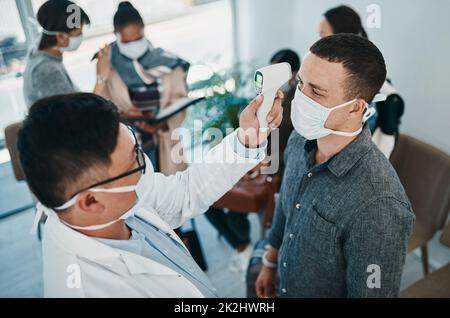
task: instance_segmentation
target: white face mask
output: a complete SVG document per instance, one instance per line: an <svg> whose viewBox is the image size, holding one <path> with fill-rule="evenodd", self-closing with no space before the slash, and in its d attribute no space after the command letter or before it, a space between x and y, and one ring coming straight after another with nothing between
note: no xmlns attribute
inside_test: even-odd
<svg viewBox="0 0 450 318"><path fill-rule="evenodd" d="M133 60L135 60L139 58L145 54L150 48L150 44L146 38L143 38L139 40L127 43L122 43L119 35L116 37L118 38L117 43L120 53L129 58Z"/></svg>
<svg viewBox="0 0 450 318"><path fill-rule="evenodd" d="M95 188L87 190L85 192L104 193L123 193L136 192L138 198L136 202L131 209L127 211L119 218L104 224L95 225L82 227L69 224L61 219L61 222L71 228L78 230L82 230L93 231L103 229L108 227L112 225L121 220L125 220L134 216L137 210L141 208L145 200L144 198L149 191L151 191L153 179L153 167L151 162L149 158L145 155L147 170L145 174L142 174L137 184L132 186L127 186L115 188L105 189ZM76 204L79 194L63 205L59 207L53 210L64 210Z"/></svg>
<svg viewBox="0 0 450 318"><path fill-rule="evenodd" d="M44 30L42 31L44 34L51 35L57 35L58 33L62 33L69 38L69 43L67 47L63 47L59 48L58 46L58 50L62 53L65 52L69 52L76 51L80 46L83 40L83 33L78 36L72 37L66 33L64 32L50 31Z"/></svg>
<svg viewBox="0 0 450 318"><path fill-rule="evenodd" d="M334 107L330 108L325 107L310 98L298 89L297 88L296 94L291 106L291 119L295 130L305 138L309 140L314 140L322 138L332 134L349 137L356 136L362 132L363 127L354 132L348 132L336 131L326 128L325 125L332 111L348 106L355 102L356 99ZM364 113L363 122L364 123L377 112L374 108L370 108Z"/></svg>
<svg viewBox="0 0 450 318"><path fill-rule="evenodd" d="M74 37L69 37L69 45L66 47L59 48L60 52L69 52L76 51L80 46L83 40L83 36L81 33L81 35Z"/></svg>

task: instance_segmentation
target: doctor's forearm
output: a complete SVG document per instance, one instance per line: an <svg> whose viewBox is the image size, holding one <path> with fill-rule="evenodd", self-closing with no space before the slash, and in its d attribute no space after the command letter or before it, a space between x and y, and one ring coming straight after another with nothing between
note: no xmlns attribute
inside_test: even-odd
<svg viewBox="0 0 450 318"><path fill-rule="evenodd" d="M158 202L164 203L157 208L160 216L168 222L171 226L175 228L192 218L207 211L209 207L217 201L231 189L245 174L256 166L263 160L265 155L264 148L256 149L246 149L238 140L235 132L225 138L222 143L213 148L207 155L201 163L195 163L187 170L174 176L168 177L164 177L164 182L171 185L172 190L168 191L169 187L165 187L165 191L170 192L170 196L166 194L166 199Z"/></svg>

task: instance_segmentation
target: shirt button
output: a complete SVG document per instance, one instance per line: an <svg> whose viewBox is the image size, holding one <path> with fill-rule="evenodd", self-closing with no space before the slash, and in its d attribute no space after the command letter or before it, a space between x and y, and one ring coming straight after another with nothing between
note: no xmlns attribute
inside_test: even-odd
<svg viewBox="0 0 450 318"><path fill-rule="evenodd" d="M287 293L287 292L286 288L283 288L282 291L282 293L285 293L283 294Z"/></svg>
<svg viewBox="0 0 450 318"><path fill-rule="evenodd" d="M291 233L289 236L290 239L293 239L294 238L294 234Z"/></svg>
<svg viewBox="0 0 450 318"><path fill-rule="evenodd" d="M300 209L301 208L301 204L299 203L297 203L295 207L297 208L295 209Z"/></svg>
<svg viewBox="0 0 450 318"><path fill-rule="evenodd" d="M284 269L285 268L287 267L287 263L285 261L283 264Z"/></svg>
<svg viewBox="0 0 450 318"><path fill-rule="evenodd" d="M309 172L311 173L308 173L307 177L308 175L308 178L311 178L313 175L313 173Z"/></svg>

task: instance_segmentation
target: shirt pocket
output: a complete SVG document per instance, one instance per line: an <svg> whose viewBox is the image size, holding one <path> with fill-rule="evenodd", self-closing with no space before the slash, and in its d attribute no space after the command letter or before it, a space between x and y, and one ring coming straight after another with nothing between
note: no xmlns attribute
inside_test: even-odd
<svg viewBox="0 0 450 318"><path fill-rule="evenodd" d="M316 261L330 263L334 261L336 257L336 237L337 229L335 224L323 217L323 215L317 207L313 205L308 212L305 221L304 232L302 235L302 254L306 257Z"/></svg>

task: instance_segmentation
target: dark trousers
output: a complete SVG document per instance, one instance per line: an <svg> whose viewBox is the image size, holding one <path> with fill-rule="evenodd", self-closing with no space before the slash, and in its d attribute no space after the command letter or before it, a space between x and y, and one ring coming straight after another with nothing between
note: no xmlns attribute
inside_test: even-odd
<svg viewBox="0 0 450 318"><path fill-rule="evenodd" d="M235 249L239 246L250 243L250 223L248 219L247 214L243 213L233 212L231 211L227 213L223 210L214 208L211 207L206 213L205 215L211 224L216 228L220 235L224 237L231 246Z"/></svg>

